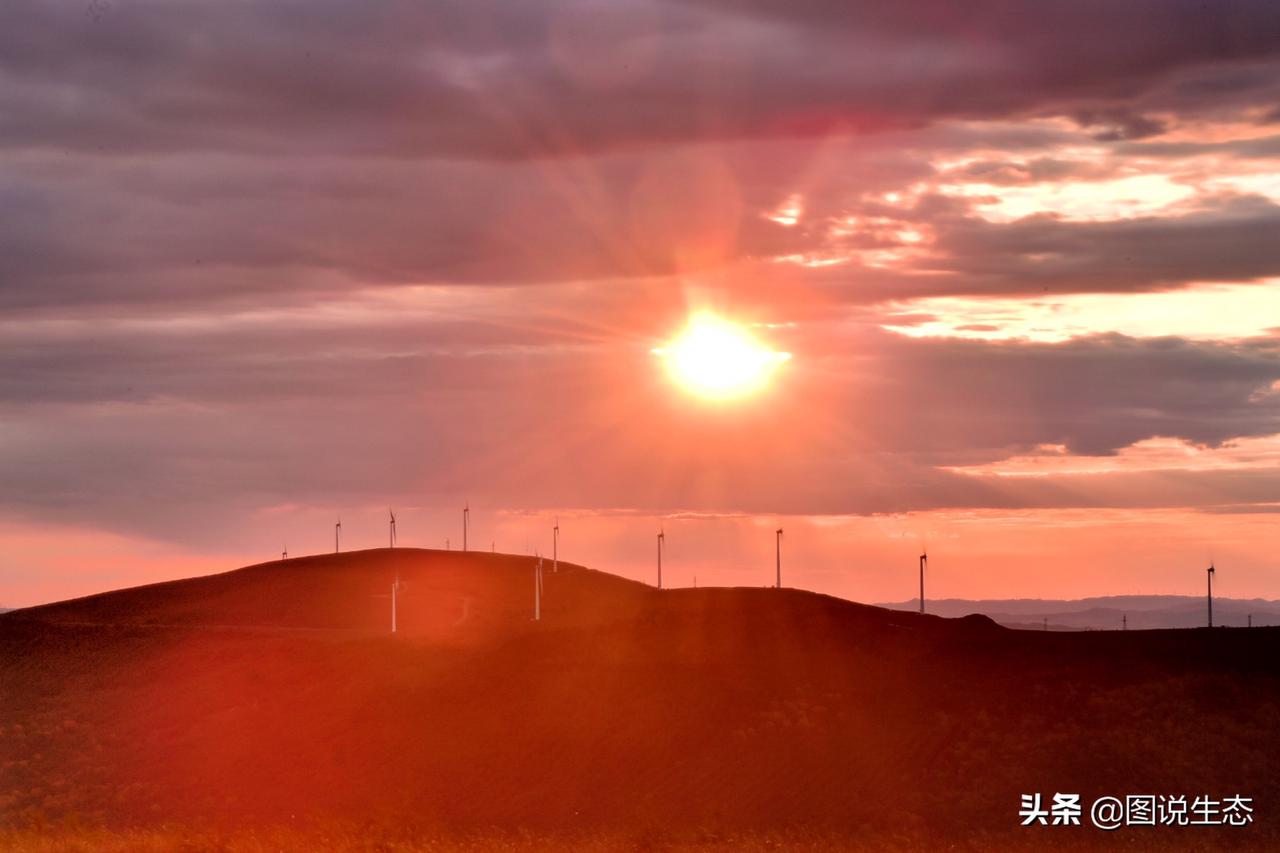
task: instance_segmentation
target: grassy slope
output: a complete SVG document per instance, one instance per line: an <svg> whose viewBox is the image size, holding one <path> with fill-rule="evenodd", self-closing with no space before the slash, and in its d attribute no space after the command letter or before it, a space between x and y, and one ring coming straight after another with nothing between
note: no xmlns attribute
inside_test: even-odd
<svg viewBox="0 0 1280 853"><path fill-rule="evenodd" d="M797 591L700 589L663 592L571 565L546 578L546 619L531 625L532 570L529 558L405 550L301 559L15 612L0 618L0 813L8 823L65 819L148 826L163 820L267 826L319 817L454 834L495 827L605 838L679 834L810 832L886 840L1008 831L1017 840L1017 795L1024 792L1243 794L1258 799L1258 824L1245 830L1149 830L1145 842L1276 842L1268 807L1280 801L1280 784L1270 766L1280 744L1280 629L1064 634L1004 631L983 619L947 620L882 610ZM397 571L406 582L399 639L385 635L389 602L380 595ZM1075 840L1098 842L1099 832L1073 829Z"/></svg>

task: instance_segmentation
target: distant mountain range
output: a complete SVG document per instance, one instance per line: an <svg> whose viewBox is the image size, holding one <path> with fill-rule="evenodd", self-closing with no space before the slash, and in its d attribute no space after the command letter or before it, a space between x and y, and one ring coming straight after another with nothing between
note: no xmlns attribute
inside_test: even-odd
<svg viewBox="0 0 1280 853"><path fill-rule="evenodd" d="M954 618L978 612L1007 627L1037 629L1060 630L1118 630L1127 625L1127 629L1192 628L1205 626L1207 621L1205 596L1149 595L1119 595L1067 600L1038 599L978 600L954 599L926 600L927 613ZM1260 599L1213 598L1214 626L1247 627L1250 615L1254 627L1280 625L1280 601ZM919 599L878 605L890 609L914 611L919 609Z"/></svg>

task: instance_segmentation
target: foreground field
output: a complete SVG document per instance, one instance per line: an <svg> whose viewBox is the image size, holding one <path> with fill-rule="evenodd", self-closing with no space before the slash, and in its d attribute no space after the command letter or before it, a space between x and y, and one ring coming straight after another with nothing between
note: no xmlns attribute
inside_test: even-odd
<svg viewBox="0 0 1280 853"><path fill-rule="evenodd" d="M550 850L570 850L582 853L636 853L641 850L668 853L850 853L877 851L908 853L924 850L945 850L957 853L985 853L995 850L1023 853L1070 851L1106 847L1111 839L1040 838L978 833L956 838L881 832L864 838L854 834L819 836L801 833L673 837L665 834L619 835L558 835L523 832L492 833L450 837L385 832L347 828L308 831L271 827L233 832L171 828L139 830L59 829L0 831L0 849L17 853L277 853L281 851L325 851L329 853L539 853ZM1137 853L1162 853L1166 851L1266 850L1267 846L1203 837L1129 838L1115 843L1116 847Z"/></svg>
<svg viewBox="0 0 1280 853"><path fill-rule="evenodd" d="M547 579L544 621L530 622L531 565L522 557L379 551L269 565L0 616L0 824L4 849L366 850L572 849L1081 849L1280 849L1280 780L1272 768L1280 738L1280 629L1063 634L1007 631L982 618L949 620L873 608L797 591L700 589L663 592L570 565ZM1084 797L1153 793L1252 797L1256 812L1249 826L1124 828L1111 834L1088 827L1021 827L1017 812L1022 793L1062 791ZM398 573L405 582L401 637L387 635L385 591Z"/></svg>

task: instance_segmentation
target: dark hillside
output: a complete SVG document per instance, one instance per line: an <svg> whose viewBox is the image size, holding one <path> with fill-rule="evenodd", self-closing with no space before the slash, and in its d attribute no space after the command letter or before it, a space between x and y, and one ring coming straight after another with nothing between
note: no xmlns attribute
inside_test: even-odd
<svg viewBox="0 0 1280 853"><path fill-rule="evenodd" d="M923 837L964 837L976 828L1023 841L1017 815L1019 793L1076 791L1086 797L1150 792L1253 796L1258 821L1248 828L1158 829L1133 840L1166 848L1190 842L1227 846L1279 842L1271 815L1280 797L1273 761L1280 749L1280 629L1057 633L1010 631L981 616L952 620L891 611L798 591L762 589L657 590L571 565L547 576L545 621L530 622L533 577L530 558L404 550L311 558L19 611L0 617L0 760L5 768L0 814L8 821L64 818L144 825L161 821L280 823L316 815L450 828L520 827L549 832L693 833L817 829L863 839L907 831ZM374 598L398 570L406 583L401 637L386 632L387 599ZM1086 844L1122 837L1083 827L1056 830L1055 839Z"/></svg>

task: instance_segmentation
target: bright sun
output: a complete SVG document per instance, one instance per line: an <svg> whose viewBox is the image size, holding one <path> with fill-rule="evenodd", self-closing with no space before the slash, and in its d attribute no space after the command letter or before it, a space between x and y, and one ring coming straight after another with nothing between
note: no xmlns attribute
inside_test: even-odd
<svg viewBox="0 0 1280 853"><path fill-rule="evenodd" d="M741 326L708 313L699 313L692 316L687 327L670 343L652 351L663 359L672 377L686 390L704 398L720 400L740 397L762 389L779 366L790 358L790 353L772 351Z"/></svg>

